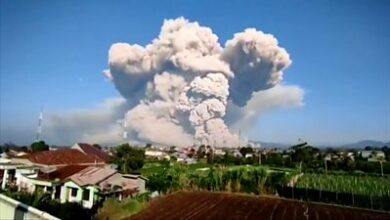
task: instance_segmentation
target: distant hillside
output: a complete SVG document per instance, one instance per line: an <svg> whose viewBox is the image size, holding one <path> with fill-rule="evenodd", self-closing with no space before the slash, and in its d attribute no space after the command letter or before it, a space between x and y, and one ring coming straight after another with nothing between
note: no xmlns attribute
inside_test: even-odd
<svg viewBox="0 0 390 220"><path fill-rule="evenodd" d="M337 148L358 148L362 149L366 147L366 146L377 147L381 147L386 146L390 147L390 140L389 142L385 142L372 140L365 140L357 142L348 144L338 145L312 145L319 148L326 148L330 147ZM261 145L261 148L288 148L295 144L288 144L271 142L253 141L249 141L252 143Z"/></svg>
<svg viewBox="0 0 390 220"><path fill-rule="evenodd" d="M385 142L370 140L365 140L354 143L348 144L346 144L339 147L357 148L365 148L366 146L377 147L382 147L386 145L386 146L390 147L390 140L389 142Z"/></svg>

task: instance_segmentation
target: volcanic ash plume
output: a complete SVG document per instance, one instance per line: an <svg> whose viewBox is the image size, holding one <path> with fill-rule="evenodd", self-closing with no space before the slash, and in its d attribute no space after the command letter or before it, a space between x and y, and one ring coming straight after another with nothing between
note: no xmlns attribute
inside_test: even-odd
<svg viewBox="0 0 390 220"><path fill-rule="evenodd" d="M278 46L278 41L273 36L254 29L247 29L243 32L234 34L233 39L227 41L224 48L219 44L217 37L210 28L201 26L196 22L190 22L182 17L174 20L165 20L158 37L144 47L136 44L120 43L113 44L109 51L109 70L105 70L105 75L112 80L116 88L126 99L130 108L125 117L128 131L132 138L146 142L180 146L196 144L206 144L218 146L237 146L239 139L237 135L232 133L225 121L224 117L229 111L229 106L234 105L238 108L244 108L255 92L269 89L280 83L283 77L283 71L292 63L285 49Z"/></svg>

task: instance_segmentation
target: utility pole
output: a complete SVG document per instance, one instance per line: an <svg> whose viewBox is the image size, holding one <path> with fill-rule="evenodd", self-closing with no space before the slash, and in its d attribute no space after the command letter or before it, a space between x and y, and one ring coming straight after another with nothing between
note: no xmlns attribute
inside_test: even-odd
<svg viewBox="0 0 390 220"><path fill-rule="evenodd" d="M327 161L325 157L324 161L325 167L325 171L327 175Z"/></svg>
<svg viewBox="0 0 390 220"><path fill-rule="evenodd" d="M383 161L381 160L378 162L380 163L381 171L381 176L383 177L384 176L383 167Z"/></svg>
<svg viewBox="0 0 390 220"><path fill-rule="evenodd" d="M261 159L261 152L260 148L258 152L259 160L259 164L260 166L262 162Z"/></svg>

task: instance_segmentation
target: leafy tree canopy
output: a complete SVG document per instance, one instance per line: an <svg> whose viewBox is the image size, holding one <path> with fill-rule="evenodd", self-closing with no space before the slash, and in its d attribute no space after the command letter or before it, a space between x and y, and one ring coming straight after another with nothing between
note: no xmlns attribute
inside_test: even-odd
<svg viewBox="0 0 390 220"><path fill-rule="evenodd" d="M253 148L249 146L245 147L240 148L240 152L244 158L247 154L250 154L254 152Z"/></svg>
<svg viewBox="0 0 390 220"><path fill-rule="evenodd" d="M34 152L45 151L49 150L49 145L47 145L42 139L41 141L37 141L31 144L31 150Z"/></svg>
<svg viewBox="0 0 390 220"><path fill-rule="evenodd" d="M114 163L118 165L118 169L122 172L124 173L128 173L136 171L142 168L144 164L145 157L145 153L143 149L139 149L131 146L128 144L123 144L119 146L115 149L114 156L114 160L113 158Z"/></svg>

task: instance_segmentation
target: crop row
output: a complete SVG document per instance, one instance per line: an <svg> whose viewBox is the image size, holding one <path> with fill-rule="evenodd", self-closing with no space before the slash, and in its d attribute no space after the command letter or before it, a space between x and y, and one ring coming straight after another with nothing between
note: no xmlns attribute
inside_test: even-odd
<svg viewBox="0 0 390 220"><path fill-rule="evenodd" d="M363 176L343 175L321 174L305 174L299 178L295 186L295 187L300 188L316 189L321 190L334 192L347 193L385 197L390 197L390 178L386 177Z"/></svg>

